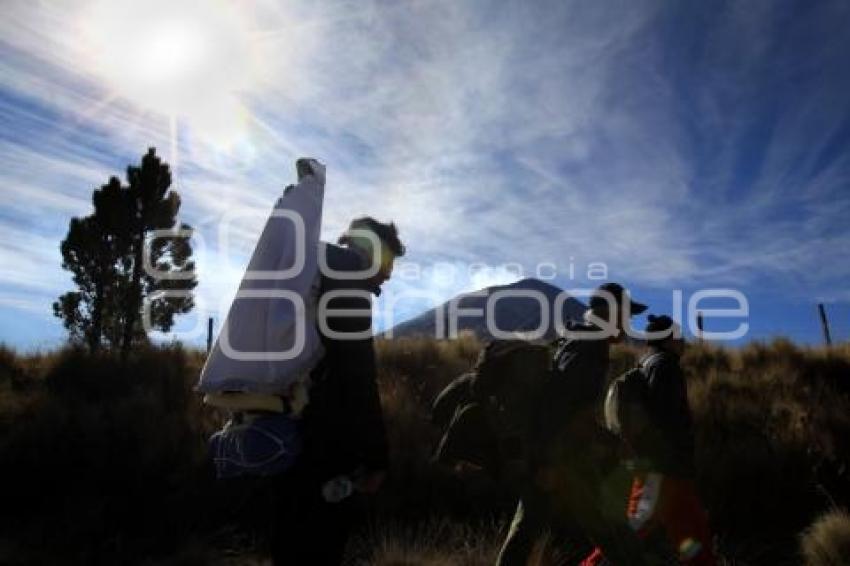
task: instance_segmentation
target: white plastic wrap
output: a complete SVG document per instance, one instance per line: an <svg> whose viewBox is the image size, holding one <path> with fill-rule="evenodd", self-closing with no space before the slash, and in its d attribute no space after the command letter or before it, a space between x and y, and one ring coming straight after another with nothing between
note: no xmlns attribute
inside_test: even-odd
<svg viewBox="0 0 850 566"><path fill-rule="evenodd" d="M290 187L274 206L258 241L238 291L201 374L197 389L205 394L232 391L280 395L286 395L293 384L306 376L324 354L316 324L316 308L319 280L317 256L325 182L324 166L311 160L312 174L304 175L296 186Z"/></svg>

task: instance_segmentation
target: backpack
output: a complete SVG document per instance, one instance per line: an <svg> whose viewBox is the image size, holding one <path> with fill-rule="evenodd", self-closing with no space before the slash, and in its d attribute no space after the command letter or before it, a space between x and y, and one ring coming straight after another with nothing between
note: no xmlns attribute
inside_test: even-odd
<svg viewBox="0 0 850 566"><path fill-rule="evenodd" d="M288 415L276 413L254 414L236 413L222 429L212 435L208 443L209 454L212 461L217 479L227 479L245 476L268 476L277 475L289 469L295 462L301 451L302 441L299 429L299 422Z"/></svg>
<svg viewBox="0 0 850 566"><path fill-rule="evenodd" d="M651 420L647 404L648 388L647 377L645 371L647 367L657 359L660 354L654 354L645 358L638 366L627 371L613 380L609 386L606 395L603 408L606 428L627 442L632 444L643 435L650 425Z"/></svg>
<svg viewBox="0 0 850 566"><path fill-rule="evenodd" d="M509 462L523 460L525 452L525 437L534 414L536 397L549 371L551 360L550 347L521 340L497 340L488 344L482 351L472 372L464 374L452 381L437 397L432 408L433 423L443 431L433 459L443 463L470 462L498 476Z"/></svg>

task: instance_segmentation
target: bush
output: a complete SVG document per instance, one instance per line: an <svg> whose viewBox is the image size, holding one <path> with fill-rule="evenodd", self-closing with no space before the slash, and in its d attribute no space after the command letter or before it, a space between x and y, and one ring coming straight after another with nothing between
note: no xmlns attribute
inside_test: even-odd
<svg viewBox="0 0 850 566"><path fill-rule="evenodd" d="M196 419L198 401L190 391L190 356L180 348L166 347L140 351L125 364L109 354L91 355L75 348L54 355L45 370L42 395L21 409L0 439L0 458L4 463L3 501L6 511L0 517L5 532L16 532L23 545L41 545L48 551L95 560L106 555L117 560L174 546L200 519L206 482L204 444Z"/></svg>
<svg viewBox="0 0 850 566"><path fill-rule="evenodd" d="M0 344L0 384L10 383L21 379L23 375L23 370L20 364L18 357L13 350Z"/></svg>

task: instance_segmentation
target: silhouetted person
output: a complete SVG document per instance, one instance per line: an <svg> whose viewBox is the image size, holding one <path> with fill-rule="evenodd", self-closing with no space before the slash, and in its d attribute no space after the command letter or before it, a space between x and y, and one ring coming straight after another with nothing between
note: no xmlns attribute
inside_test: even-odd
<svg viewBox="0 0 850 566"><path fill-rule="evenodd" d="M694 430L687 394L687 386L680 365L680 357L685 347L680 328L669 316L649 316L646 332L662 333L661 337L648 340L648 350L641 361L648 426L634 441L632 446L637 472L634 478L626 511L630 525L643 538L652 538L660 544L665 544L681 564L696 566L713 566L716 562L708 519L694 485ZM604 565L603 550L597 549L586 561L586 566Z"/></svg>
<svg viewBox="0 0 850 566"><path fill-rule="evenodd" d="M555 535L582 535L605 549L618 565L642 564L642 545L621 516L605 517L600 491L606 466L602 466L600 456L613 451L614 442L601 426L599 418L607 382L610 344L621 340L630 316L644 311L646 306L633 301L620 284L608 283L598 287L591 298L585 322L568 324L566 335L559 340L549 376L541 392L534 432L529 440L533 445L526 481L519 488L521 496L512 525L497 560L500 566L524 566L537 540L550 531ZM604 325L609 327L609 332L603 332Z"/></svg>
<svg viewBox="0 0 850 566"><path fill-rule="evenodd" d="M326 328L319 327L326 353L324 359L311 375L310 399L302 417L303 451L293 468L277 480L275 521L272 536L272 553L275 566L340 564L350 531L357 520L360 496L374 493L381 487L388 465L387 442L376 382L376 367L372 333L371 296L380 294L380 287L391 275L394 259L405 253L394 224L382 224L371 218L361 218L353 221L337 245L325 245L327 266L338 274L321 273L319 319L326 319ZM353 483L354 493L348 496L330 489L339 478ZM379 263L376 274L370 277L346 278L354 273L372 267L375 257ZM362 230L376 235L379 249L373 249L374 238L363 237ZM336 291L344 294L330 299ZM356 316L345 316L344 309ZM331 336L331 331L344 336ZM341 501L332 501L342 495Z"/></svg>

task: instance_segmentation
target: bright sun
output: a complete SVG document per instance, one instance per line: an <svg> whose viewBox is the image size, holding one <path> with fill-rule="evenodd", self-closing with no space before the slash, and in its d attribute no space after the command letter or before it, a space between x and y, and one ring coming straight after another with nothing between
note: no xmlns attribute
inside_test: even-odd
<svg viewBox="0 0 850 566"><path fill-rule="evenodd" d="M153 86L166 84L170 81L180 82L182 78L190 75L205 64L204 59L210 50L209 39L201 28L192 22L166 22L152 28L145 42L146 46L139 54L139 68L140 78L147 81Z"/></svg>
<svg viewBox="0 0 850 566"><path fill-rule="evenodd" d="M103 0L94 4L82 15L81 22L85 63L116 95L129 99L139 106L184 121L196 133L218 145L226 146L242 133L245 112L239 102L239 95L250 91L256 83L258 58L254 53L245 19L236 4L222 0Z"/></svg>

